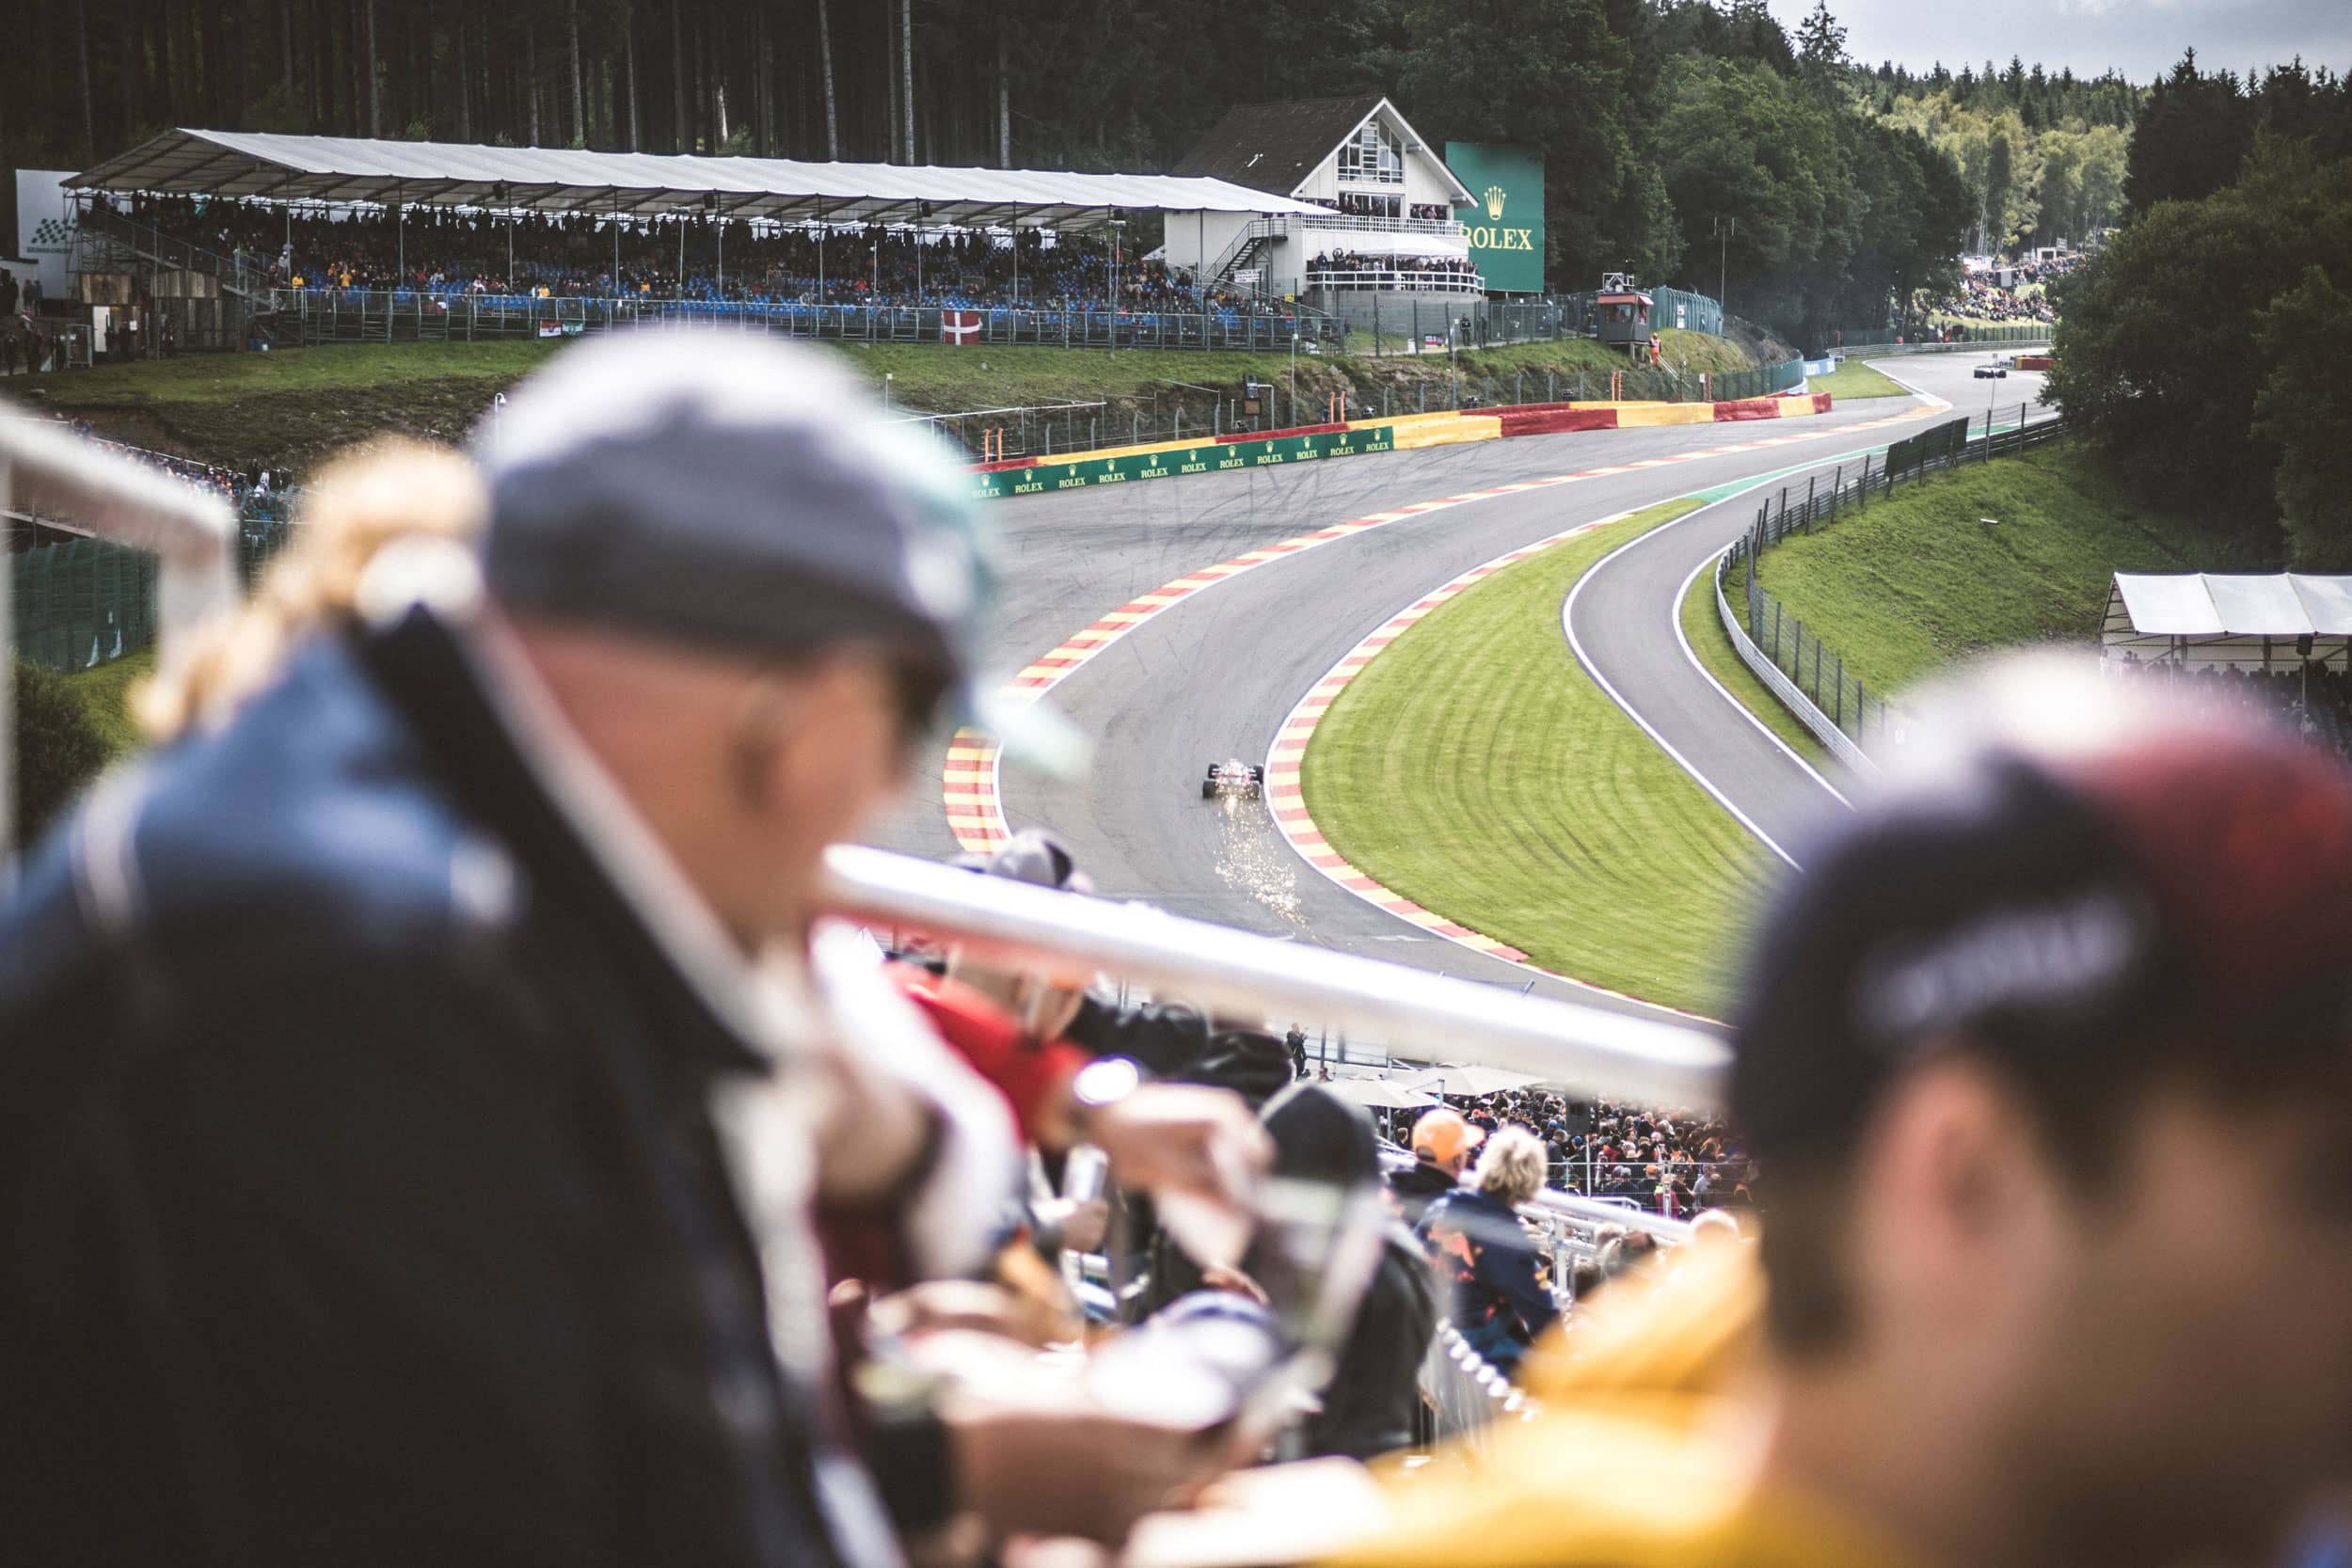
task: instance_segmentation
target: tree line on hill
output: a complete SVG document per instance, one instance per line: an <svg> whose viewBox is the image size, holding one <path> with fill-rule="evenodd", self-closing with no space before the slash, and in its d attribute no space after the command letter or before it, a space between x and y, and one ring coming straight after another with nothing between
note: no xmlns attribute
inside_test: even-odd
<svg viewBox="0 0 2352 1568"><path fill-rule="evenodd" d="M2207 512L2259 559L2284 559L2304 569L2352 570L2352 91L2344 78L2295 63L2256 76L2201 70L2192 52L2152 89L2138 116L2123 184L2127 221L2093 262L2055 285L2061 311L2047 394L2087 428L2153 498Z"/></svg>
<svg viewBox="0 0 2352 1568"><path fill-rule="evenodd" d="M1940 280L1980 204L1950 156L1915 129L1876 114L1825 6L1793 38L1755 0L1206 0L1176 8L1136 0L511 0L493 8L438 0L0 0L0 163L84 166L170 125L618 150L1077 168L1166 169L1232 103L1376 91L1391 95L1426 135L1529 145L1547 158L1550 279L1558 289L1590 288L1605 267L1731 296L1733 309L1789 334L1884 322L1887 298Z"/></svg>

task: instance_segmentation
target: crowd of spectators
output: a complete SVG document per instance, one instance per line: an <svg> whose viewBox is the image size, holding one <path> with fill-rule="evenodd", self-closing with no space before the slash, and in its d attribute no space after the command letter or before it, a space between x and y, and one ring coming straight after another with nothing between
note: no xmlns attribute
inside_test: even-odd
<svg viewBox="0 0 2352 1568"><path fill-rule="evenodd" d="M1953 341L1963 341L1967 321L2013 325L2054 324L2057 318L2046 293L2046 284L2073 270L2085 259L2078 254L2036 262L2030 261L1964 273L1958 288L1925 305L1920 313L1930 318L1940 316L1965 318L1952 324Z"/></svg>
<svg viewBox="0 0 2352 1568"><path fill-rule="evenodd" d="M1156 261L1119 253L1106 242L1023 228L1009 236L976 230L803 227L708 219L624 220L616 259L613 231L601 214L525 213L515 216L446 209L294 215L279 205L176 197L133 197L128 215L167 235L208 248L278 287L405 291L444 300L463 295L651 298L818 306L966 309L1018 305L1054 309L1239 315L1274 313L1279 307L1247 289L1203 292Z"/></svg>
<svg viewBox="0 0 2352 1568"><path fill-rule="evenodd" d="M2341 757L2352 758L2352 672L2315 662L2307 669L2293 656L2267 672L2253 666L2235 668L2215 664L2187 667L2167 662L2111 661L2108 668L2133 671L2143 678L2171 681L2185 687L2195 698L2284 720L2311 742Z"/></svg>
<svg viewBox="0 0 2352 1568"><path fill-rule="evenodd" d="M1602 1101L1585 1101L1536 1086L1477 1097L1450 1097L1445 1102L1483 1133L1516 1125L1537 1136L1546 1153L1546 1184L1554 1190L1629 1203L1673 1218L1687 1219L1708 1209L1749 1210L1756 1203L1756 1168L1738 1138L1722 1121L1690 1113L1646 1109ZM1384 1133L1401 1147L1416 1116L1412 1111L1383 1112Z"/></svg>
<svg viewBox="0 0 2352 1568"><path fill-rule="evenodd" d="M1305 281L1311 287L1435 288L1476 292L1484 287L1475 266L1467 256L1395 254L1332 249L1318 254L1309 262Z"/></svg>

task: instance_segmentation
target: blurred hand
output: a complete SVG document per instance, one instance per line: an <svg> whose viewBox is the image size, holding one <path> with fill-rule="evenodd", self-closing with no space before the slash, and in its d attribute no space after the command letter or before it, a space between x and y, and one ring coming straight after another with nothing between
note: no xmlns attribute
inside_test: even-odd
<svg viewBox="0 0 2352 1568"><path fill-rule="evenodd" d="M870 1324L877 1334L902 1338L961 1331L1000 1337L1031 1347L1043 1346L1061 1335L1065 1325L1049 1303L1033 1300L990 1283L963 1280L941 1280L922 1283L874 1301L870 1308Z"/></svg>
<svg viewBox="0 0 2352 1568"><path fill-rule="evenodd" d="M1099 1250L1106 1234L1109 1211L1107 1200L1096 1198L1081 1202L1057 1199L1038 1205L1038 1216L1042 1223L1057 1226L1061 1245L1065 1250L1091 1253Z"/></svg>
<svg viewBox="0 0 2352 1568"><path fill-rule="evenodd" d="M1032 1377L1025 1388L961 1389L944 1403L965 1508L981 1516L993 1535L1073 1536L1117 1545L1142 1516L1167 1508L1189 1506L1205 1485L1230 1466L1234 1451L1219 1431L1201 1434L1109 1414L1093 1404L1082 1383Z"/></svg>
<svg viewBox="0 0 2352 1568"><path fill-rule="evenodd" d="M1272 1143L1244 1101L1230 1091L1199 1085L1157 1084L1143 1086L1110 1105L1080 1112L1079 1133L1104 1150L1116 1180L1161 1197L1174 1194L1244 1210L1251 1184L1271 1166Z"/></svg>

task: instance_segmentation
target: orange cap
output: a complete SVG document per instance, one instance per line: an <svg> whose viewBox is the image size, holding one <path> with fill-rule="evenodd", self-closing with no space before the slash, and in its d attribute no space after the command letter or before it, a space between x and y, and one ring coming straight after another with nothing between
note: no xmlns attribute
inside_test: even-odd
<svg viewBox="0 0 2352 1568"><path fill-rule="evenodd" d="M1441 1164L1454 1161L1481 1143L1485 1136L1485 1131L1469 1123L1460 1113L1445 1106L1430 1110L1418 1119L1412 1132L1412 1148L1417 1156L1426 1150L1432 1163Z"/></svg>

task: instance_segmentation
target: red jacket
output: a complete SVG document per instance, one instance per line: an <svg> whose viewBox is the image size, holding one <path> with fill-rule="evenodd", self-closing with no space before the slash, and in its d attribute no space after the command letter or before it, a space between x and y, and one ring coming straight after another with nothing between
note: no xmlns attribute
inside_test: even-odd
<svg viewBox="0 0 2352 1568"><path fill-rule="evenodd" d="M942 1038L1007 1098L1025 1138L1035 1144L1051 1105L1070 1077L1092 1059L1090 1053L1066 1040L1036 1041L997 1004L973 988L911 964L898 964L891 972L908 996L924 1011Z"/></svg>

